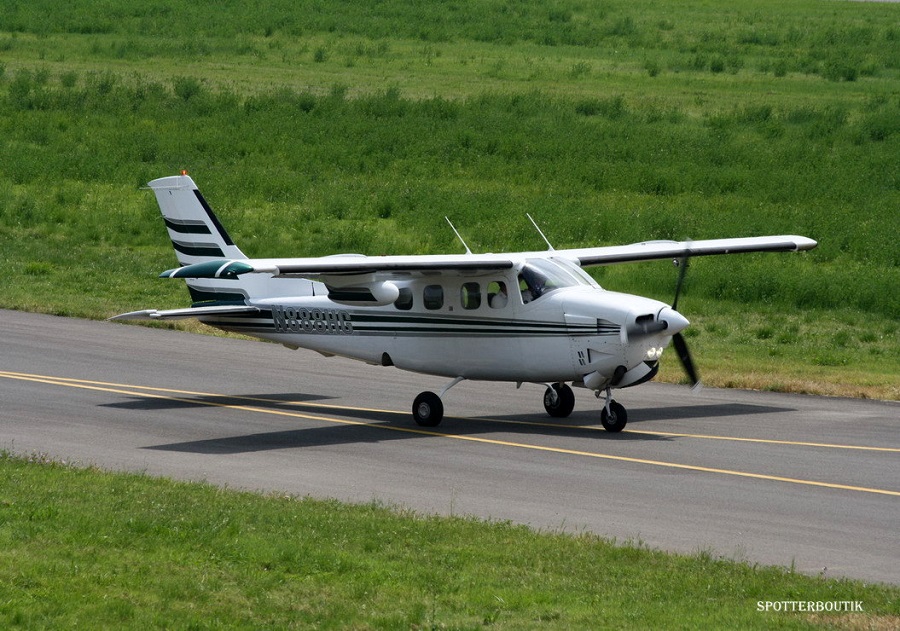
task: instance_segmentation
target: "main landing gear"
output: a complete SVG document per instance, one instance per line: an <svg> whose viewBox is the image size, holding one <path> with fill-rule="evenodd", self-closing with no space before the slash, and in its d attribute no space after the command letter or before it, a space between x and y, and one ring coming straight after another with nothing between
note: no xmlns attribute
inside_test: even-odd
<svg viewBox="0 0 900 631"><path fill-rule="evenodd" d="M414 400L412 410L414 419L417 424L424 427L435 427L439 425L443 417L443 404L441 399L446 392L459 383L464 380L464 377L457 377L440 391L439 395L429 391L420 393Z"/></svg>
<svg viewBox="0 0 900 631"><path fill-rule="evenodd" d="M434 427L440 424L443 416L443 404L440 397L436 394L430 391L426 391L419 394L414 400L412 410L415 422L419 425L425 427Z"/></svg>
<svg viewBox="0 0 900 631"><path fill-rule="evenodd" d="M569 385L562 383L555 383L548 387L544 394L543 401L546 412L552 417L557 418L564 418L569 416L574 409L575 401L574 393Z"/></svg>
<svg viewBox="0 0 900 631"><path fill-rule="evenodd" d="M412 411L415 422L420 426L427 427L436 427L441 423L444 411L442 397L448 390L462 381L461 377L456 379L441 390L440 394L428 391L420 393L413 402ZM564 383L554 383L545 390L543 401L546 412L553 418L564 418L569 416L574 409L575 397L571 387ZM605 430L612 433L621 432L627 422L627 413L624 406L612 399L611 389L607 387L605 393L605 403L600 415L600 421ZM604 395L598 390L596 394L598 398Z"/></svg>

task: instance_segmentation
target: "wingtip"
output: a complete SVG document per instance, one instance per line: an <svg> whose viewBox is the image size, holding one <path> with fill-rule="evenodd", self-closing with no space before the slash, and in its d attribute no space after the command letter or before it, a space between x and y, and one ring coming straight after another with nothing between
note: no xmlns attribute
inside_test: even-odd
<svg viewBox="0 0 900 631"><path fill-rule="evenodd" d="M796 251L803 251L810 250L816 248L818 244L816 240L803 236L793 235L790 238L795 245Z"/></svg>
<svg viewBox="0 0 900 631"><path fill-rule="evenodd" d="M153 320L155 315L158 311L155 309L147 309L145 310L141 310L120 314L107 318L107 321L117 321L140 320Z"/></svg>

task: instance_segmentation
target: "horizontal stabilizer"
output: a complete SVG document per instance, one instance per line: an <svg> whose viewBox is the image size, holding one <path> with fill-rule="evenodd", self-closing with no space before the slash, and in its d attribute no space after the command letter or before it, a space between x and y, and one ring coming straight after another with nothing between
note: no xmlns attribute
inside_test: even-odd
<svg viewBox="0 0 900 631"><path fill-rule="evenodd" d="M240 260L224 260L215 260L197 263L165 271L160 274L159 278L189 278L193 279L210 278L237 279L240 274L258 271L252 265Z"/></svg>
<svg viewBox="0 0 900 631"><path fill-rule="evenodd" d="M164 310L151 309L131 312L118 315L109 318L110 321L129 320L164 320L185 319L215 315L219 316L252 313L256 313L260 311L257 307L244 305L242 306L221 305L215 306Z"/></svg>

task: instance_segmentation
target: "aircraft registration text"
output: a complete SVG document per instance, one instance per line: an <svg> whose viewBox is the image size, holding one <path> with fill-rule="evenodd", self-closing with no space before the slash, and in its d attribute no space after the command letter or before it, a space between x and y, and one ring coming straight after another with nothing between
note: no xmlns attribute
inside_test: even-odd
<svg viewBox="0 0 900 631"><path fill-rule="evenodd" d="M353 327L350 315L346 311L340 310L292 307L277 305L273 305L272 314L275 330L279 332L284 332L320 334L337 334L344 335L353 333Z"/></svg>

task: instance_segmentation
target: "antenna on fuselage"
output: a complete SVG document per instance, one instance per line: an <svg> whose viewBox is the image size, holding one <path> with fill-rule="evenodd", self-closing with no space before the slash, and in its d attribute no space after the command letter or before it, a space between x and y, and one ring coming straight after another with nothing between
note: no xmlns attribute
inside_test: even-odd
<svg viewBox="0 0 900 631"><path fill-rule="evenodd" d="M554 251L553 247L549 241L530 214L526 213L526 215L547 245L549 251Z"/></svg>
<svg viewBox="0 0 900 631"><path fill-rule="evenodd" d="M445 216L445 219L450 226L453 231L466 250L466 254L472 255L472 253L470 249L448 217Z"/></svg>

